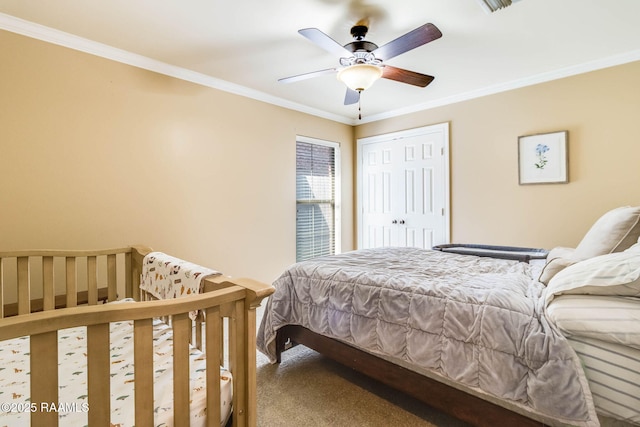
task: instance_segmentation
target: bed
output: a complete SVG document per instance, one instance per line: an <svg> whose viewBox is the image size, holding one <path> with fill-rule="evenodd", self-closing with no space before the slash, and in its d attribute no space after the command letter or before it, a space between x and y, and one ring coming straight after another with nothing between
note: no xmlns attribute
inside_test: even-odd
<svg viewBox="0 0 640 427"><path fill-rule="evenodd" d="M232 279L217 272L141 246L88 251L59 250L0 252L0 341L0 425L133 425L256 426L255 310L273 290L272 286L248 279Z"/></svg>
<svg viewBox="0 0 640 427"><path fill-rule="evenodd" d="M552 250L546 260L532 263L412 248L386 248L366 249L294 264L274 284L276 291L268 301L258 333L258 348L275 363L290 345L303 344L469 423L481 426L508 425L561 425L596 426L606 422L640 425L639 379L640 334L638 316L640 305L640 271L640 208L626 207L610 211L598 220L576 248ZM603 291L619 304L610 304L622 319L607 323L609 329L591 334L567 320L576 318L566 307L585 297L601 308ZM593 267L605 263L609 268Z"/></svg>

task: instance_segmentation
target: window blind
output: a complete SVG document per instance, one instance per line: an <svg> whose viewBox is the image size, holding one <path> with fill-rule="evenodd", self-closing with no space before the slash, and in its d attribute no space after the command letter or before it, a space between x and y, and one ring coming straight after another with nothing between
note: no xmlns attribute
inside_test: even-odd
<svg viewBox="0 0 640 427"><path fill-rule="evenodd" d="M298 141L296 145L296 198L297 202L296 225L296 260L300 261L324 255L335 254L335 222L336 148L325 145Z"/></svg>

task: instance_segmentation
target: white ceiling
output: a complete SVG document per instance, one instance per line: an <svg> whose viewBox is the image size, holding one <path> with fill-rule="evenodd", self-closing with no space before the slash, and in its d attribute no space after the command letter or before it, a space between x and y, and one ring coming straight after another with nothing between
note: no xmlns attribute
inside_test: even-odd
<svg viewBox="0 0 640 427"><path fill-rule="evenodd" d="M109 47L113 47L111 57L135 64L151 57L151 69L176 75L204 84L346 123L357 124L450 103L526 85L640 59L640 0L523 0L495 13L487 14L476 0L96 0L0 0L0 27L66 45L109 57ZM332 74L290 84L277 83L279 78L338 66L338 60L297 33L298 28L317 27L341 44L350 43L350 27L363 18L369 19L370 29L367 39L380 46L427 22L431 22L442 31L444 37L389 60L390 65L435 76L433 84L422 88L383 79L362 94L363 121L357 120L358 105L343 106L345 88ZM83 39L100 42L99 48L93 49Z"/></svg>

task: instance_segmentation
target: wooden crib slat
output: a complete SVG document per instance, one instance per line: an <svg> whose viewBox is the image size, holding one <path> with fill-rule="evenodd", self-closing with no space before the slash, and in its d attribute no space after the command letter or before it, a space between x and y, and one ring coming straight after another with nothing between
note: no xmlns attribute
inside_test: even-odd
<svg viewBox="0 0 640 427"><path fill-rule="evenodd" d="M253 426L257 425L257 361L256 352L249 349L256 349L257 326L256 321L256 311L254 307L250 307L243 303L243 309L242 313L246 316L245 321L244 346L245 363L243 364L246 368L246 376L247 386L246 390L247 408L247 424Z"/></svg>
<svg viewBox="0 0 640 427"><path fill-rule="evenodd" d="M207 404L207 427L215 427L219 426L221 417L220 409L221 409L220 367L222 356L221 345L223 342L223 335L220 334L223 322L219 307L215 306L206 310L205 342L207 390L206 400Z"/></svg>
<svg viewBox="0 0 640 427"><path fill-rule="evenodd" d="M30 293L29 270L29 257L18 257L17 262L18 295L18 314L26 314L30 313Z"/></svg>
<svg viewBox="0 0 640 427"><path fill-rule="evenodd" d="M233 316L230 320L229 329L229 361L233 377L234 388L233 399L234 416L233 417L233 426L242 425L248 425L247 414L247 393L246 386L247 382L244 355L246 353L245 344L245 335L244 300L233 302Z"/></svg>
<svg viewBox="0 0 640 427"><path fill-rule="evenodd" d="M107 277L108 297L108 301L115 301L117 298L117 270L116 255L112 254L107 256Z"/></svg>
<svg viewBox="0 0 640 427"><path fill-rule="evenodd" d="M87 350L88 402L89 406L88 421L90 426L105 425L109 425L111 408L110 407L110 335L109 336L110 324L106 324L92 325L87 327Z"/></svg>
<svg viewBox="0 0 640 427"><path fill-rule="evenodd" d="M133 298L139 301L139 294L134 297L133 286L134 282L139 285L139 276L135 281L133 276L135 273L132 269L132 256L131 252L127 252L129 253L125 253L124 259L125 279L125 298Z"/></svg>
<svg viewBox="0 0 640 427"><path fill-rule="evenodd" d="M76 257L65 257L66 295L66 307L73 307L77 306L77 302L76 263Z"/></svg>
<svg viewBox="0 0 640 427"><path fill-rule="evenodd" d="M203 334L202 330L204 325L203 326L204 320L203 312L201 309L198 314L198 316L195 322L195 343L191 343L197 348L202 351L204 351L203 346L203 342L202 340Z"/></svg>
<svg viewBox="0 0 640 427"><path fill-rule="evenodd" d="M138 427L150 427L154 426L153 397L153 332L152 319L143 319L134 321L134 367L135 425Z"/></svg>
<svg viewBox="0 0 640 427"><path fill-rule="evenodd" d="M88 305L95 305L98 303L97 276L97 260L95 256L88 256L87 259L87 287Z"/></svg>
<svg viewBox="0 0 640 427"><path fill-rule="evenodd" d="M189 370L189 347L191 332L191 320L187 312L172 317L173 337L173 370L174 424L188 426L190 421L190 410L189 403L190 399Z"/></svg>
<svg viewBox="0 0 640 427"><path fill-rule="evenodd" d="M52 411L42 410L42 404L46 405L58 402L58 362L57 331L54 331L30 336L30 402L35 405L37 410L31 412L31 426L58 426L58 415L57 411Z"/></svg>
<svg viewBox="0 0 640 427"><path fill-rule="evenodd" d="M55 308L55 292L53 260L53 257L45 256L43 259L43 310L51 310Z"/></svg>
<svg viewBox="0 0 640 427"><path fill-rule="evenodd" d="M3 290L0 294L0 318L4 318L5 317L4 306L4 291L5 287L4 274L3 270L4 266L3 258L0 258L0 289Z"/></svg>
<svg viewBox="0 0 640 427"><path fill-rule="evenodd" d="M219 362L221 366L225 366L225 352L229 350L225 348L225 341L226 340L222 339L219 341L220 345L220 360ZM226 333L230 335L230 330L226 330L225 327L224 320L220 323L219 332L220 337L224 337Z"/></svg>

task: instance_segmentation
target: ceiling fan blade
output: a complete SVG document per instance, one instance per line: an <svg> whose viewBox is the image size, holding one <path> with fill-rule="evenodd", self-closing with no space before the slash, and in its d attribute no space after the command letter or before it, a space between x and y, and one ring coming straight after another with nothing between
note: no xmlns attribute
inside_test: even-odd
<svg viewBox="0 0 640 427"><path fill-rule="evenodd" d="M338 71L337 68L331 68L329 69L325 69L293 76L288 77L277 80L282 83L290 83L308 79L311 78L317 77L322 75L335 73Z"/></svg>
<svg viewBox="0 0 640 427"><path fill-rule="evenodd" d="M360 98L360 92L347 88L347 90L345 96L344 105L350 105L358 103Z"/></svg>
<svg viewBox="0 0 640 427"><path fill-rule="evenodd" d="M436 26L430 23L428 23L403 35L398 38L393 40L373 51L376 59L387 60L439 38L443 35Z"/></svg>
<svg viewBox="0 0 640 427"><path fill-rule="evenodd" d="M353 56L353 53L345 48L326 34L316 28L307 28L297 31L302 35L320 47L333 54L339 57L349 57Z"/></svg>
<svg viewBox="0 0 640 427"><path fill-rule="evenodd" d="M382 77L388 79L421 87L425 87L429 84L434 80L433 76L423 74L399 68L393 67L386 64L383 68L383 72Z"/></svg>

